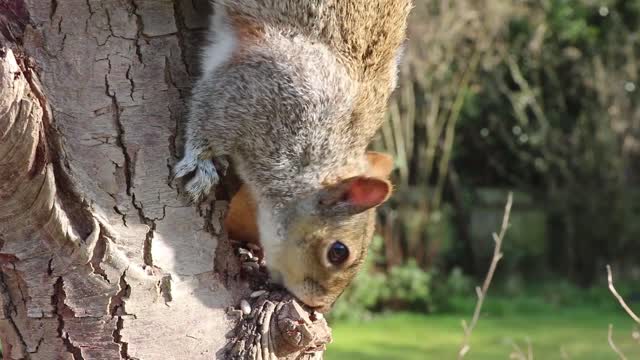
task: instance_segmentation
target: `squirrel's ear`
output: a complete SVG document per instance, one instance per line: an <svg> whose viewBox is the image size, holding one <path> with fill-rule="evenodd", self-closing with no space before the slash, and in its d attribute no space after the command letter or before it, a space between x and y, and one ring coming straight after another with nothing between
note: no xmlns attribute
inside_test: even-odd
<svg viewBox="0 0 640 360"><path fill-rule="evenodd" d="M394 168L394 161L391 155L385 153L370 151L369 150L366 154L369 165L368 175L372 177L388 178L393 170Z"/></svg>
<svg viewBox="0 0 640 360"><path fill-rule="evenodd" d="M387 200L391 193L392 189L391 183L386 178L359 176L344 180L337 184L327 188L325 193L321 196L320 205L332 213L341 213L356 214L377 206Z"/></svg>

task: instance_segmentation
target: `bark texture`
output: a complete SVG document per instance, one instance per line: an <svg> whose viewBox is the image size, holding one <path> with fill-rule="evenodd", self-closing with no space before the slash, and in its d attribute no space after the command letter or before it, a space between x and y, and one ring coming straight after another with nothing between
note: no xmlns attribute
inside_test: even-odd
<svg viewBox="0 0 640 360"><path fill-rule="evenodd" d="M180 148L179 124L192 80L197 72L194 55L206 25L209 8L205 0L0 0L0 333L5 359L204 359L223 358L228 335L238 336L235 321L226 314L227 307L236 305L251 289L238 277L240 267L220 224L227 207L223 191L218 191L218 198L198 207L187 204L169 182L170 169ZM325 332L317 340L305 342L317 346L330 341ZM324 319L316 325L328 331Z"/></svg>

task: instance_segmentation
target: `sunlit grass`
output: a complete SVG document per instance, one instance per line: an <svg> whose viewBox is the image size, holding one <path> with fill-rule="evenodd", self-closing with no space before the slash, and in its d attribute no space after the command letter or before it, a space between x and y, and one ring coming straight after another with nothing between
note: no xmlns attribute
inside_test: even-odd
<svg viewBox="0 0 640 360"><path fill-rule="evenodd" d="M629 359L640 359L640 343L632 338L633 321L621 313L603 312L595 308L585 309L565 310L541 314L525 315L483 316L472 336L470 353L465 357L470 360L481 359L508 359L515 341L526 353L527 337L531 342L535 359L562 359L561 349L572 359L587 359L591 360L618 359L607 343L608 323L614 324L614 337L616 343ZM330 344L325 357L329 360L352 360L367 359L371 360L394 359L409 360L416 359L454 359L458 350L462 334L461 323L462 315L424 315L403 313L382 316L373 320L359 323L351 322L339 322L332 325L334 342Z"/></svg>

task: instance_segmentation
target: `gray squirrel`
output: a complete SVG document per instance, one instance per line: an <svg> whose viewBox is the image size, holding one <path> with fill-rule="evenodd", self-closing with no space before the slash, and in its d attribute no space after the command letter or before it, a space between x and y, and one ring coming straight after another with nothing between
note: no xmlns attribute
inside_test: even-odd
<svg viewBox="0 0 640 360"><path fill-rule="evenodd" d="M184 189L193 201L200 201L220 181L213 159L230 158L255 205L254 219L271 277L310 307L326 313L351 280L364 261L375 227L375 208L387 200L393 190L388 178L393 162L388 155L366 151L368 144L382 124L389 96L396 86L398 67L411 0L222 0L215 1L208 44L203 52L202 75L194 86L185 129L184 157L174 166L174 178L184 178Z"/></svg>

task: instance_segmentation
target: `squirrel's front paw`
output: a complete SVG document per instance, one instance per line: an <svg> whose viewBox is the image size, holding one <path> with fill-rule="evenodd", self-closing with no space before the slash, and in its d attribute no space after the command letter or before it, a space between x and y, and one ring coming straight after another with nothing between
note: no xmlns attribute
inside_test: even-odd
<svg viewBox="0 0 640 360"><path fill-rule="evenodd" d="M219 183L219 176L212 160L204 160L190 156L186 156L176 164L174 168L174 178L182 178L193 173L193 176L187 180L184 189L193 202L197 202L207 196L213 188L213 187Z"/></svg>

